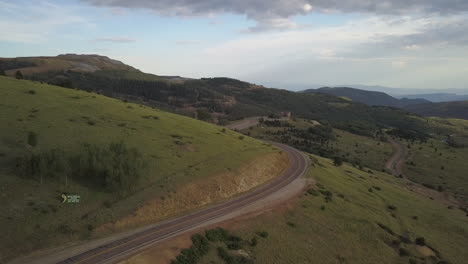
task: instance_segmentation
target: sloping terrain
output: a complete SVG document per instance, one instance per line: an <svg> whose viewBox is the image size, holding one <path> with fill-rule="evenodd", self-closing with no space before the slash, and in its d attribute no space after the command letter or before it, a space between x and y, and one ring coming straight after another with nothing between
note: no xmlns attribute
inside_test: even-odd
<svg viewBox="0 0 468 264"><path fill-rule="evenodd" d="M66 87L96 92L109 96L160 108L204 120L224 124L229 120L236 120L247 117L256 116L277 115L281 112L291 112L294 116L317 120L322 123L327 123L354 133L369 134L382 127L395 127L408 130L425 131L425 125L423 121L405 111L379 106L369 106L330 95L324 94L309 94L299 93L278 89L272 89L228 78L204 78L200 79L168 78L138 72L133 70L109 69L88 72L69 70L64 69L30 74L24 74L25 78L54 84ZM8 68L11 73L18 69Z"/></svg>
<svg viewBox="0 0 468 264"><path fill-rule="evenodd" d="M382 92L370 91L353 88L345 87L324 87L317 89L311 89L303 91L303 93L321 93L330 94L335 96L348 98L354 101L363 103L367 105L376 106L387 106L396 107L400 108L409 105L425 103L430 102L426 100L418 98L410 99L405 98L399 99Z"/></svg>
<svg viewBox="0 0 468 264"><path fill-rule="evenodd" d="M363 171L348 165L334 166L332 160L311 156L314 161L308 175L316 181L296 199L282 207L243 221L234 222L223 225L224 229L211 228L192 237L193 242L204 241L205 247L204 253L195 263L201 264L218 263L305 263L309 264L346 263L350 264L375 263L401 264L446 263L460 264L465 263L468 256L465 249L468 245L468 218L465 212L456 208L449 208L439 201L418 194L407 188L406 181L378 171ZM184 263L184 248L198 249L199 243L191 243L188 239L180 238L170 242L166 250L159 248L148 250L139 255L121 263L128 264L162 264L169 263L159 256L171 256L175 263Z"/></svg>
<svg viewBox="0 0 468 264"><path fill-rule="evenodd" d="M192 119L143 106L124 102L93 93L68 89L29 81L0 77L0 187L2 191L0 197L0 234L0 261L41 248L57 245L71 241L85 239L136 226L201 206L248 190L271 179L281 172L287 161L279 151L269 145L226 129ZM119 221L127 216L132 216L140 208L156 208L164 206L163 212L154 209L150 217ZM80 195L79 203L62 203L61 194ZM255 162L257 170L250 170L251 162ZM209 186L202 183L210 180L216 183ZM219 187L225 191L217 195L211 195L219 192ZM207 186L203 190L194 186Z"/></svg>
<svg viewBox="0 0 468 264"><path fill-rule="evenodd" d="M453 102L448 102L430 103L411 105L404 107L408 111L419 114L423 116L434 117L451 118L468 119L468 101L457 101Z"/></svg>

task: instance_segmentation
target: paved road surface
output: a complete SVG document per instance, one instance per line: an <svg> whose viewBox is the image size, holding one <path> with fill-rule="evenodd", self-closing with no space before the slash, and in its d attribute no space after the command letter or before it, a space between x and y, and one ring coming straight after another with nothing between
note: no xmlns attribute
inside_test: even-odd
<svg viewBox="0 0 468 264"><path fill-rule="evenodd" d="M161 242L170 237L181 234L187 231L207 223L215 219L224 217L233 212L243 208L269 196L274 194L304 174L308 165L306 158L298 150L282 144L272 142L268 142L280 148L289 155L289 165L282 175L269 183L233 199L207 208L191 214L176 218L145 230L114 241L84 252L64 260L58 262L58 264L69 264L73 263L82 264L92 264L115 263L139 252L150 245ZM251 125L253 122L246 122Z"/></svg>

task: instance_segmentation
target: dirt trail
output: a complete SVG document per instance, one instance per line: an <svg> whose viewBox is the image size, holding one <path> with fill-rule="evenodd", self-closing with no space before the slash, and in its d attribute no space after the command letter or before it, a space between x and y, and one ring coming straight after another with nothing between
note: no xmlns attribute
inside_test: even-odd
<svg viewBox="0 0 468 264"><path fill-rule="evenodd" d="M390 138L389 141L391 144L394 151L390 159L386 162L385 167L392 175L396 176L400 176L404 177L403 171L403 167L408 154L407 148L403 146L403 144L395 140Z"/></svg>

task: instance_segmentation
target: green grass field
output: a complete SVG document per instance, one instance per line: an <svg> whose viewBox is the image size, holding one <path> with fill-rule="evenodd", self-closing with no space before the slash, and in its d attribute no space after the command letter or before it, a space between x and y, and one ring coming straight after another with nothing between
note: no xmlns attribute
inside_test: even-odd
<svg viewBox="0 0 468 264"><path fill-rule="evenodd" d="M256 140L208 123L142 106L123 102L96 94L4 77L0 77L0 205L0 231L2 238L0 242L0 261L35 249L91 237L93 229L104 223L113 222L131 213L146 200L167 197L181 186L200 179L240 167L252 158L276 152L272 147ZM141 155L146 164L142 169L142 176L137 185L137 192L123 196L87 185L79 179L70 178L66 184L62 178L56 179L44 178L42 185L39 180L17 176L16 159L25 155L43 153L53 149L61 149L66 155L78 152L84 143L102 147L115 142L123 142L130 148L135 148ZM60 196L63 192L81 195L81 201L77 204L62 204Z"/></svg>
<svg viewBox="0 0 468 264"><path fill-rule="evenodd" d="M450 192L454 194L459 198L468 201L468 148L468 144L463 147L450 147L444 140L445 136L435 136L426 143L421 144L419 143L409 144L409 157L404 171L406 176L413 181L423 184L428 187L446 192Z"/></svg>
<svg viewBox="0 0 468 264"><path fill-rule="evenodd" d="M317 180L317 186L305 193L286 210L271 212L235 225L229 231L248 241L255 237L258 243L254 246L244 244L242 251L228 250L231 255L242 254L255 263L289 263L293 264L306 263L360 263L447 263L460 264L465 263L468 256L468 218L462 210L450 209L436 201L425 198L406 189L402 180L381 172L367 173L348 165L335 167L330 160L316 157L315 167L310 169L308 176ZM218 256L213 246L208 255L199 262L203 264L224 263ZM418 246L416 240L421 244L421 240L416 238L424 238L425 247ZM269 233L267 238L260 236L260 232Z"/></svg>

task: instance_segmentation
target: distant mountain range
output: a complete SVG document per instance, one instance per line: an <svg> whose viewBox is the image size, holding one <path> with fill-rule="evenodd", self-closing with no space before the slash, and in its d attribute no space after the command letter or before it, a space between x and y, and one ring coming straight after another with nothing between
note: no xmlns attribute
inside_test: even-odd
<svg viewBox="0 0 468 264"><path fill-rule="evenodd" d="M433 103L429 103L413 105L409 105L404 108L409 111L415 113L425 116L436 116L446 118L451 118L468 119L468 100L466 101L445 102Z"/></svg>
<svg viewBox="0 0 468 264"><path fill-rule="evenodd" d="M442 102L461 101L468 100L468 95L462 95L450 93L432 93L428 94L422 94L408 95L404 95L405 98L411 99L422 98L432 102ZM397 97L400 98L402 97Z"/></svg>
<svg viewBox="0 0 468 264"><path fill-rule="evenodd" d="M303 91L303 93L323 93L333 95L335 96L348 98L354 101L362 103L373 106L388 106L400 108L410 105L426 103L429 103L430 101L423 99L417 98L411 99L405 98L399 99L382 92L370 91L353 88L345 87L325 87L317 89L311 89Z"/></svg>
<svg viewBox="0 0 468 264"><path fill-rule="evenodd" d="M435 103L428 100L416 97L419 95L413 95L408 98L396 98L382 92L370 91L360 89L345 87L337 87L333 88L329 87L322 87L324 88L313 89L309 89L301 92L310 94L319 93L327 94L336 96L357 102L372 106L387 106L400 108L423 116L434 116L446 118L453 118L468 119L468 101L440 102ZM425 98L430 98L433 100L447 100L452 99L465 98L468 100L468 96L453 96L450 94L445 94L427 94Z"/></svg>
<svg viewBox="0 0 468 264"><path fill-rule="evenodd" d="M9 76L14 77L17 71L21 71L23 78L61 86L95 92L123 100L141 103L169 111L220 123L252 116L267 115L283 112L291 112L296 116L316 120L357 133L364 134L377 127L390 127L407 128L416 124L408 115L408 111L424 115L465 118L464 111L468 112L467 106L463 104L431 104L428 100L416 98L395 98L385 93L345 87L333 88L328 87L297 92L269 88L229 78L212 78L192 79L175 76L160 76L146 73L120 62L104 56L67 54L50 57L0 58L0 70ZM419 130L422 124L417 124L412 130ZM422 105L418 107L411 106Z"/></svg>

